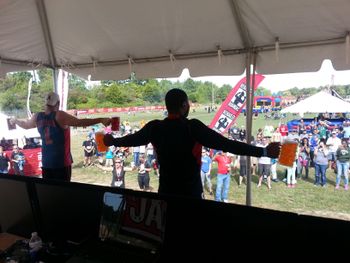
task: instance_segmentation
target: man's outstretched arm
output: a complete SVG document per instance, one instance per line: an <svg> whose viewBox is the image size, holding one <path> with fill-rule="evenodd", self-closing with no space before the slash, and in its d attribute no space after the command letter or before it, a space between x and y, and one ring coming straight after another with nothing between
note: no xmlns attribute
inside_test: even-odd
<svg viewBox="0 0 350 263"><path fill-rule="evenodd" d="M240 155L253 156L257 157L266 156L273 158L278 158L279 153L280 149L279 143L273 143L269 144L266 148L266 152L264 155L264 148L255 146L242 142L227 139L223 136L215 131L209 128L198 120L194 119L190 121L191 128L191 132L198 142L207 147L218 150L221 150L225 152L230 152L234 154Z"/></svg>

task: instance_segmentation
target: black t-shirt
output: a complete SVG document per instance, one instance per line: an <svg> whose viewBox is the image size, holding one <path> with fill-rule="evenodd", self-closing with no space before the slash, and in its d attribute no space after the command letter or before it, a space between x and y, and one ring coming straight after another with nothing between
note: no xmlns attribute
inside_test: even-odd
<svg viewBox="0 0 350 263"><path fill-rule="evenodd" d="M83 142L82 146L85 147L84 150L85 151L90 152L92 151L94 147L94 143L90 140L87 140Z"/></svg>
<svg viewBox="0 0 350 263"><path fill-rule="evenodd" d="M188 120L187 118L175 118L174 117L161 120L156 120L148 122L145 126L136 133L119 138L114 138L114 146L133 146L146 145L151 142L156 152L159 165L160 164L159 193L183 195L201 198L203 191L200 174L202 145L211 148L242 155L247 155L261 157L264 149L236 141L230 140L208 127L197 119Z"/></svg>

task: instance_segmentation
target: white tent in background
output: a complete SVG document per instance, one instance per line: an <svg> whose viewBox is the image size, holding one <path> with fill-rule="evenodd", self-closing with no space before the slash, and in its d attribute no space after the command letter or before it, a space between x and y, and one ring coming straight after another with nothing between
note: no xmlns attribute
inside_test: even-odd
<svg viewBox="0 0 350 263"><path fill-rule="evenodd" d="M1 139L5 138L6 140L21 139L25 137L26 138L33 138L40 137L40 135L37 130L36 128L31 129L27 130L21 128L17 125L16 124L16 129L10 130L9 129L7 123L8 116L2 113L0 113L0 139Z"/></svg>
<svg viewBox="0 0 350 263"><path fill-rule="evenodd" d="M308 113L321 113L325 112L332 113L343 113L350 112L350 103L336 97L326 92L322 91L301 101L300 101L293 105L285 108L280 111L283 113L297 113L301 114Z"/></svg>

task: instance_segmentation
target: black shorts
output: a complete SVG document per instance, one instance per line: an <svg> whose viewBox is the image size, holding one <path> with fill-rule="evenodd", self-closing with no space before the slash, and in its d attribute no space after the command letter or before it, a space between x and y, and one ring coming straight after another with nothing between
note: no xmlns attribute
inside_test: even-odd
<svg viewBox="0 0 350 263"><path fill-rule="evenodd" d="M246 170L247 166L245 165L240 165L240 169L239 173L240 171L240 176L244 177L245 175L246 177Z"/></svg>
<svg viewBox="0 0 350 263"><path fill-rule="evenodd" d="M66 166L68 167L58 168L42 168L42 178L47 179L66 181L69 182L71 179L71 166Z"/></svg>
<svg viewBox="0 0 350 263"><path fill-rule="evenodd" d="M148 173L143 174L145 175L138 175L138 180L139 188L143 190L148 190L149 188L150 178Z"/></svg>
<svg viewBox="0 0 350 263"><path fill-rule="evenodd" d="M94 153L93 151L89 152L88 152L84 150L84 156L87 157L92 157Z"/></svg>

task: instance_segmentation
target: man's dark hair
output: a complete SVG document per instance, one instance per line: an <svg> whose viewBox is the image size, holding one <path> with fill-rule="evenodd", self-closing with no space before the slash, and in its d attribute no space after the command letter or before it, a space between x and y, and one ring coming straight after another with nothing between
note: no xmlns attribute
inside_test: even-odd
<svg viewBox="0 0 350 263"><path fill-rule="evenodd" d="M177 113L182 106L184 102L186 102L188 99L187 95L184 91L180 89L175 88L168 91L165 97L165 102L167 110L170 113Z"/></svg>

